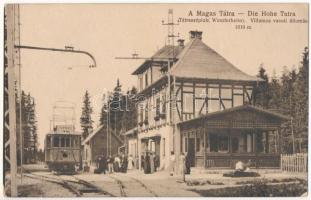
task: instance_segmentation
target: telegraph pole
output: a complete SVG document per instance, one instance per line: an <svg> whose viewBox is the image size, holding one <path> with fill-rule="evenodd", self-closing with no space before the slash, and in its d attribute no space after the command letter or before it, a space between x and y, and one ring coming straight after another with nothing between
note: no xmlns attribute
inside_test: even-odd
<svg viewBox="0 0 311 200"><path fill-rule="evenodd" d="M16 100L15 95L16 83L15 70L16 68L15 57L19 55L19 52L14 50L15 38L15 34L19 34L19 32L16 28L15 24L17 15L19 14L17 5L13 4L8 4L5 8L5 31L4 35L5 35L4 41L5 45L4 52L4 96L5 100L4 107L4 150L5 148L4 157L4 164L5 170L10 169L10 187L11 197L17 197L17 165L16 142ZM6 173L4 173L4 182L6 180ZM7 186L9 185L6 182L3 183ZM8 164L9 166L5 165Z"/></svg>

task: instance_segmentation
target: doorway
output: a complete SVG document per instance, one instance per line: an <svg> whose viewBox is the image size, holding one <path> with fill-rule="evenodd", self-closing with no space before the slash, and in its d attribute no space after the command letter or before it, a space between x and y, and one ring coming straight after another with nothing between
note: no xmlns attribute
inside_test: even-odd
<svg viewBox="0 0 311 200"><path fill-rule="evenodd" d="M191 167L194 167L195 165L195 139L193 138L188 138L188 155L190 162Z"/></svg>

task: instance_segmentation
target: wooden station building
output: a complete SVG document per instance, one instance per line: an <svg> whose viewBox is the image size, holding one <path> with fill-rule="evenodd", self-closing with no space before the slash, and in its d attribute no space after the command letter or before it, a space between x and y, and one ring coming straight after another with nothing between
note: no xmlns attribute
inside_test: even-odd
<svg viewBox="0 0 311 200"><path fill-rule="evenodd" d="M232 167L239 160L252 160L253 165L257 167L278 167L280 158L280 139L279 128L284 121L289 120L285 116L259 108L253 106L253 90L262 79L248 75L237 68L202 41L202 31L190 31L190 40L186 45L183 40L178 40L178 46L166 45L148 59L132 73L138 77L138 94L140 102L138 109L138 123L136 128L126 133L128 144L128 152L134 152L139 162L142 154L146 151L153 151L160 157L160 169L166 169L169 165L169 158L172 150L178 158L181 152L188 153L191 158L192 166L203 167Z"/></svg>

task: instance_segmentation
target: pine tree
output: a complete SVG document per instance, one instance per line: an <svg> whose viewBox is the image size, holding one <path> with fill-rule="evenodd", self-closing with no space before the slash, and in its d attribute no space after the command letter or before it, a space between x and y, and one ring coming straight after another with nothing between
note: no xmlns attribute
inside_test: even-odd
<svg viewBox="0 0 311 200"><path fill-rule="evenodd" d="M120 135L120 133L122 126L122 119L123 113L125 109L125 97L126 96L122 95L122 86L120 83L119 79L117 79L117 84L113 92L112 98L109 102L110 113L110 117L109 122L110 120L110 126L112 130L115 134Z"/></svg>
<svg viewBox="0 0 311 200"><path fill-rule="evenodd" d="M293 100L294 98L293 107L294 107L293 112L294 114L293 121L295 129L295 135L298 140L297 142L299 152L303 147L303 149L307 149L308 139L308 79L309 55L309 51L307 47L304 50L301 64L302 64L300 68L294 83L293 84Z"/></svg>
<svg viewBox="0 0 311 200"><path fill-rule="evenodd" d="M269 104L270 109L272 109L278 111L279 111L280 105L281 104L280 93L281 86L278 79L277 79L275 71L274 70L273 75L271 78L271 82L269 84L269 89L271 97Z"/></svg>
<svg viewBox="0 0 311 200"><path fill-rule="evenodd" d="M107 103L109 102L107 102L108 96L107 98L105 93L103 96L103 105L101 109L100 118L99 120L100 124L101 125L102 125L106 126L108 118L108 107Z"/></svg>
<svg viewBox="0 0 311 200"><path fill-rule="evenodd" d="M255 105L258 106L265 108L269 108L269 102L271 98L269 88L269 79L265 69L264 70L263 64L261 64L259 70L257 77L261 78L264 81L259 82L257 87L254 89Z"/></svg>
<svg viewBox="0 0 311 200"><path fill-rule="evenodd" d="M89 91L86 91L84 97L83 103L82 112L80 119L80 123L82 130L82 138L84 139L92 132L93 128L93 121L91 118L91 114L93 113L93 109L92 109L90 100L90 96L88 92Z"/></svg>

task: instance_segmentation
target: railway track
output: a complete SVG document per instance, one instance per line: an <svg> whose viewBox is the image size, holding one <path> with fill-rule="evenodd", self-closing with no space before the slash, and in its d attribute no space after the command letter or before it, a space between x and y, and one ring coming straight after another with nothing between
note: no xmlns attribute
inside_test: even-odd
<svg viewBox="0 0 311 200"><path fill-rule="evenodd" d="M123 176L121 177L129 179L129 181L122 180L114 175L109 174L108 176L114 180L118 185L120 189L120 191L121 197L125 197L130 196L126 193L125 189L130 190L137 189L133 183L133 182L137 183L140 187L138 188L143 188L145 192L149 194L148 196L157 197L158 197L158 195L148 187L141 181L135 178L127 176L120 175L118 176ZM128 182L130 184L124 184Z"/></svg>
<svg viewBox="0 0 311 200"><path fill-rule="evenodd" d="M31 178L42 180L52 183L57 184L68 190L76 196L78 197L91 196L100 196L115 197L112 194L99 188L91 183L88 182L78 178L74 176L63 176L63 178L58 174L57 173L55 178L55 175L46 175L31 173L27 173L29 174L24 174L24 176ZM68 179L63 179L65 178L67 178Z"/></svg>

